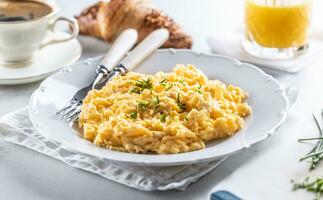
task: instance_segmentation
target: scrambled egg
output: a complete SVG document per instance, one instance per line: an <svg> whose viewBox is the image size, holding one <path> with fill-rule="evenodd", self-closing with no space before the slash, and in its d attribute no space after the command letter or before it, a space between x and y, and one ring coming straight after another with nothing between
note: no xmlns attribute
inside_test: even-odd
<svg viewBox="0 0 323 200"><path fill-rule="evenodd" d="M83 137L99 146L120 151L138 153L172 154L197 150L205 148L205 143L212 140L231 136L244 126L243 118L251 114L251 108L243 101L249 96L241 88L230 85L227 86L218 80L208 80L204 74L191 65L177 65L171 73L158 72L154 75L146 75L133 72L129 72L124 76L117 76L100 90L91 90L84 100L78 123L83 130Z"/></svg>

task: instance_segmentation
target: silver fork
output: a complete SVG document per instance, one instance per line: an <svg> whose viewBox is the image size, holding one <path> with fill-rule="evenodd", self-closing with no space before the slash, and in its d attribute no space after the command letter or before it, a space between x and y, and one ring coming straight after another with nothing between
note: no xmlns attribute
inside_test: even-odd
<svg viewBox="0 0 323 200"><path fill-rule="evenodd" d="M157 30L156 30L151 33L139 44L131 51L128 54L111 72L107 75L103 82L99 82L99 85L102 85L109 81L119 74L124 75L128 71L130 71L152 53L166 42L169 36L167 29L162 28ZM82 99L72 100L72 103L68 110L68 113L64 112L63 117L65 119L69 122L74 121L78 118L78 116L81 111L82 102L86 94Z"/></svg>
<svg viewBox="0 0 323 200"><path fill-rule="evenodd" d="M67 105L56 112L56 114L69 121L75 120L75 116L77 116L80 112L81 105L83 100L87 94L91 89L96 89L100 87L105 81L109 74L118 63L134 45L137 41L138 35L137 31L134 29L128 29L123 31L113 44L108 52L97 67L95 77L91 83L87 86L77 91L70 101Z"/></svg>

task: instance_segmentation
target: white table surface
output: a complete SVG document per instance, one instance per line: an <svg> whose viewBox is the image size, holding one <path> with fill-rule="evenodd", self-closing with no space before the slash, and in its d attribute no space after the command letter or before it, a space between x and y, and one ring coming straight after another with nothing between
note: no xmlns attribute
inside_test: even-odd
<svg viewBox="0 0 323 200"><path fill-rule="evenodd" d="M229 190L245 199L263 200L284 199L312 199L312 195L305 192L292 192L290 179L306 177L308 170L308 164L298 162L299 157L309 150L310 146L297 143L296 139L301 137L314 136L318 134L310 113L318 111L323 107L323 58L298 74L273 74L279 81L291 84L299 89L299 99L291 110L285 123L272 137L257 145L233 155L217 168L183 192L174 191L160 192L143 192L106 180L96 175L73 168L53 159L27 149L0 141L0 199L64 200L97 199L136 199L141 200L174 199L193 200L209 199L211 192L219 190ZM153 0L155 4L162 8L184 26L186 31L194 36L194 51L210 52L205 39L217 31L232 30L241 24L242 18L242 0L205 0L201 1L187 0ZM33 90L37 88L39 83L26 84L28 85L10 86L0 86L0 116L26 105ZM82 59L104 53L108 47L107 44L91 38L80 37L84 50ZM72 16L94 1L90 0L66 1L61 0L57 2L62 6L62 14ZM319 25L323 4L317 0L315 4L313 23Z"/></svg>

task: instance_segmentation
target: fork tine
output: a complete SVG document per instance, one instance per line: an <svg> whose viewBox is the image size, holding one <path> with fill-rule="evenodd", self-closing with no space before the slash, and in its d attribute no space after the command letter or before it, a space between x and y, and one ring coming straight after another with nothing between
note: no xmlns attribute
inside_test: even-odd
<svg viewBox="0 0 323 200"><path fill-rule="evenodd" d="M62 113L66 111L68 109L74 104L76 103L76 99L73 99L73 100L69 102L69 104L58 110L56 113L58 115L62 114L63 115Z"/></svg>
<svg viewBox="0 0 323 200"><path fill-rule="evenodd" d="M79 115L81 112L81 110L80 110L78 111L74 114L74 115L67 119L69 123L70 122L73 122L77 120L78 120L79 116Z"/></svg>
<svg viewBox="0 0 323 200"><path fill-rule="evenodd" d="M71 117L73 117L80 109L81 111L81 106L80 105L76 107L75 108L75 109L67 115L64 116L64 119L68 121Z"/></svg>
<svg viewBox="0 0 323 200"><path fill-rule="evenodd" d="M72 104L70 102L69 104L60 109L55 113L58 115L59 115L69 108L69 106L70 108Z"/></svg>
<svg viewBox="0 0 323 200"><path fill-rule="evenodd" d="M78 102L76 106L72 109L71 110L71 111L67 113L62 117L67 120L68 120L79 111L81 110L81 102Z"/></svg>
<svg viewBox="0 0 323 200"><path fill-rule="evenodd" d="M67 120L65 121L69 122L73 121L73 119L77 118L80 112L81 108L81 106L77 108L77 111L76 111L72 114L64 119Z"/></svg>
<svg viewBox="0 0 323 200"><path fill-rule="evenodd" d="M77 102L76 102L72 104L71 105L67 110L66 108L66 111L62 113L61 112L61 117L65 118L67 116L73 112L74 112L75 109L79 106L81 102L79 101Z"/></svg>

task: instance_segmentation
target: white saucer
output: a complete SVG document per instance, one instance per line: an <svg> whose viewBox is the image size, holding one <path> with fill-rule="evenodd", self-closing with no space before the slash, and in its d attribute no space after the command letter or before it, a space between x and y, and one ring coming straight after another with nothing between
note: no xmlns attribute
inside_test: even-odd
<svg viewBox="0 0 323 200"><path fill-rule="evenodd" d="M245 62L251 63L264 68L277 70L286 72L291 73L296 73L304 69L312 64L313 62L322 57L323 49L323 40L322 35L323 35L321 30L315 29L312 31L309 43L309 48L306 53L291 59L266 59L260 58L250 55L244 51L241 46L241 42L243 38L243 30L238 29L229 33L225 32L219 33L209 37L207 41L211 49L215 53L233 57Z"/></svg>
<svg viewBox="0 0 323 200"><path fill-rule="evenodd" d="M17 68L13 68L0 65L0 85L9 85L20 84L38 81L43 79L55 72L64 66L69 65L78 60L81 55L82 49L80 42L76 39L73 39L67 42L50 45L40 50L38 54L33 63L29 64L26 66ZM62 32L55 33L55 37L67 37L68 33Z"/></svg>

